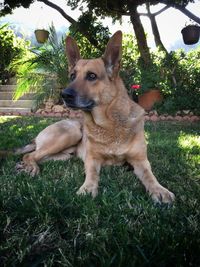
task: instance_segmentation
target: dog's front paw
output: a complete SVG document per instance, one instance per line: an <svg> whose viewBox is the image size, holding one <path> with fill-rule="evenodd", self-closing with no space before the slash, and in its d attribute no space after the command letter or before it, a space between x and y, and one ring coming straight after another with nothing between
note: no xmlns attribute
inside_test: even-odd
<svg viewBox="0 0 200 267"><path fill-rule="evenodd" d="M98 185L91 183L84 183L79 189L77 192L77 195L82 195L91 194L94 199L98 194Z"/></svg>
<svg viewBox="0 0 200 267"><path fill-rule="evenodd" d="M153 188L149 189L149 193L152 198L154 202L161 204L162 203L168 204L172 203L175 199L175 195L167 189L160 185L156 185L158 186L152 187Z"/></svg>

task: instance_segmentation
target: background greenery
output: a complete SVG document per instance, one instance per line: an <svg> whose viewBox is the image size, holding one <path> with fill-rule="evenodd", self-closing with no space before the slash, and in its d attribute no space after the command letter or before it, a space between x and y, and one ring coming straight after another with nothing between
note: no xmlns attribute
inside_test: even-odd
<svg viewBox="0 0 200 267"><path fill-rule="evenodd" d="M4 24L0 25L0 84L5 84L8 80L10 78L15 75L13 71L10 67L10 65L14 59L20 58L23 57L23 56L25 52L28 48L29 43L20 38L17 38L14 33L8 26L8 24Z"/></svg>
<svg viewBox="0 0 200 267"><path fill-rule="evenodd" d="M200 114L200 47L187 53L182 50L173 51L167 54L158 50L151 52L152 61L151 66L147 68L141 61L135 38L131 35L123 34L123 55L121 75L124 81L130 95L137 94L141 94L148 90L157 88L161 90L164 96L164 100L160 105L156 106L157 112L174 114L178 111L183 110L188 110L192 111L196 114ZM20 57L21 53L18 53L18 57L12 57L9 61L12 72L15 71L18 79L18 86L14 98L17 99L25 93L31 90L35 92L39 104L49 97L59 98L60 88L65 88L68 82L67 65L67 60L65 54L65 36L58 40L54 27L50 27L50 38L44 45L32 48L25 49L26 53L23 52L23 57ZM102 40L102 47L98 49L90 44L88 40L79 33L75 28L71 27L71 35L75 37L80 48L81 55L85 58L98 57L102 55L102 51L108 38L108 28L98 37ZM10 47L5 41L4 47L13 55L13 46ZM138 84L142 87L135 92L131 87L132 84ZM21 42L19 46L17 52L21 47ZM7 71L7 67L3 71ZM0 32L0 38L2 33Z"/></svg>
<svg viewBox="0 0 200 267"><path fill-rule="evenodd" d="M200 159L199 155L200 143L199 135L200 125L196 123L151 122L146 124L145 131L148 143L148 154L154 172L162 184L174 192L176 196L176 201L172 207L155 205L145 192L144 188L136 177L127 169L120 167L104 167L101 172L99 195L94 201L90 196L80 197L75 194L76 190L80 187L84 179L84 170L83 163L77 159L72 159L66 162L47 162L41 165L41 174L33 179L24 173L16 174L15 165L22 157L13 156L1 161L0 172L0 266L48 266L101 267L163 266L187 266L200 267L199 249L200 245L200 214L199 205L200 201L199 166ZM0 149L11 148L27 144L40 131L56 119L28 117L4 117L0 118L1 123L0 130L1 139Z"/></svg>
<svg viewBox="0 0 200 267"><path fill-rule="evenodd" d="M60 90L64 88L68 82L67 65L67 60L65 55L65 51L64 38L58 39L54 26L52 25L49 30L50 34L48 41L43 45L37 47L33 47L29 49L24 57L13 61L12 64L12 68L15 69L16 74L17 78L17 87L16 91L14 95L14 99L18 99L24 94L31 91L36 93L35 96L38 104L42 103L49 98L54 98L56 102L59 100Z"/></svg>

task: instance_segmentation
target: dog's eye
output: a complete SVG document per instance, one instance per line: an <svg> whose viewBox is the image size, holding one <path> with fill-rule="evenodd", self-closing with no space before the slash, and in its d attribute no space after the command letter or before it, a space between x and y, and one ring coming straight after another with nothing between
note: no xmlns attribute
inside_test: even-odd
<svg viewBox="0 0 200 267"><path fill-rule="evenodd" d="M70 77L70 81L71 81L75 80L76 76L76 74L75 73L71 73Z"/></svg>
<svg viewBox="0 0 200 267"><path fill-rule="evenodd" d="M97 79L97 75L95 73L89 72L88 72L86 76L86 79L90 81L93 81Z"/></svg>

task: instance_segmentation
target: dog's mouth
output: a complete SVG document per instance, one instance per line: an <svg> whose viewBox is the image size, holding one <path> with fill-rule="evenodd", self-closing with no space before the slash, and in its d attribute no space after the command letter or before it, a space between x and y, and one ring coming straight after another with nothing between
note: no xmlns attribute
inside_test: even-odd
<svg viewBox="0 0 200 267"><path fill-rule="evenodd" d="M76 93L76 91L70 88L69 89L65 89L61 94L62 97L65 105L75 110L80 109L84 111L90 111L94 108L95 104L96 106L95 101L92 100L87 98L88 97L80 96L80 95Z"/></svg>
<svg viewBox="0 0 200 267"><path fill-rule="evenodd" d="M91 111L95 105L95 103L91 100L86 102L76 101L75 102L69 101L65 99L63 99L66 106L71 107L69 108L76 109L74 110L80 109L84 111Z"/></svg>

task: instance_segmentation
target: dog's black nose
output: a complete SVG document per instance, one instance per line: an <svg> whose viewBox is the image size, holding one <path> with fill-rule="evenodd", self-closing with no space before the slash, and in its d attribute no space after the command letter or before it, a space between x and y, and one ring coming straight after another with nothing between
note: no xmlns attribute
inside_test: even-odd
<svg viewBox="0 0 200 267"><path fill-rule="evenodd" d="M74 89L70 88L66 88L68 89L64 89L61 94L61 97L65 100L74 100L74 99L76 96L77 95Z"/></svg>

